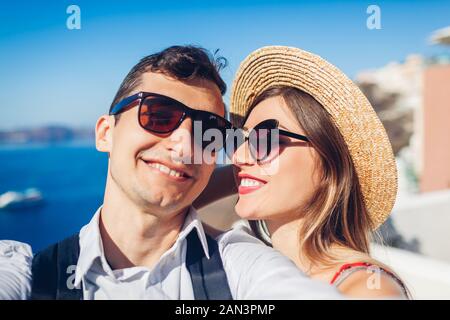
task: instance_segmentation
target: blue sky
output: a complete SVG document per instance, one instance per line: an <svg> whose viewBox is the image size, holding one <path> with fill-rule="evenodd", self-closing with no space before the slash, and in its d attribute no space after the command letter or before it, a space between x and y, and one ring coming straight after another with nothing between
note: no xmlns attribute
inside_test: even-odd
<svg viewBox="0 0 450 320"><path fill-rule="evenodd" d="M380 67L391 61L403 61L408 54L415 53L429 55L449 50L441 47L429 45L428 38L434 30L450 25L450 1L308 1L157 1L22 1L0 2L0 129L50 124L66 124L74 126L93 126L98 116L107 111L118 86L130 68L144 56L174 44L198 44L210 50L220 49L221 54L228 59L229 65L222 73L229 86L240 61L250 52L262 46L275 44L295 46L319 54L353 77L361 70ZM366 29L367 8L371 3L381 7L381 30ZM81 8L81 30L70 30L66 28L67 8L72 3Z"/></svg>

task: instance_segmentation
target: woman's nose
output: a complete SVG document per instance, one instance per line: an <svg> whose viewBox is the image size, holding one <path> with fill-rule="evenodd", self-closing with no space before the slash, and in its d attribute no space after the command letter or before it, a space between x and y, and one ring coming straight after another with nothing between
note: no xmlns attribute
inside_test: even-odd
<svg viewBox="0 0 450 320"><path fill-rule="evenodd" d="M244 141L241 145L237 147L233 154L232 159L233 164L238 166L241 165L253 165L256 163L252 156L251 155L249 148L248 141Z"/></svg>

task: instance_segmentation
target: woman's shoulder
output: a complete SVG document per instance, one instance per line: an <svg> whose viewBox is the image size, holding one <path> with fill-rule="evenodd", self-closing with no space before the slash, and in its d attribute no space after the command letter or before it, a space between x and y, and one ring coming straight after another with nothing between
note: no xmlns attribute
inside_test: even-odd
<svg viewBox="0 0 450 320"><path fill-rule="evenodd" d="M371 273L366 270L360 270L356 271L339 285L339 290L348 297L375 299L380 298L390 298L397 299L406 298L403 290L397 281L394 280L390 275L382 273Z"/></svg>
<svg viewBox="0 0 450 320"><path fill-rule="evenodd" d="M391 268L369 256L348 263L340 264L330 283L336 286L344 294L350 297L361 298L371 298L375 299L380 298L391 298L395 299L410 298L405 285L399 277Z"/></svg>

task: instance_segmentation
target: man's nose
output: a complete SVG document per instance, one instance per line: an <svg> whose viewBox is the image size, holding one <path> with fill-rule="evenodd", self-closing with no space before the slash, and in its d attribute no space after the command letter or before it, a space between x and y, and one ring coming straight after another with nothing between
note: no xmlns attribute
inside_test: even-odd
<svg viewBox="0 0 450 320"><path fill-rule="evenodd" d="M172 152L173 156L186 160L191 159L193 151L193 131L192 133L193 123L190 118L185 118L178 128L173 131L167 139L166 146L167 149Z"/></svg>

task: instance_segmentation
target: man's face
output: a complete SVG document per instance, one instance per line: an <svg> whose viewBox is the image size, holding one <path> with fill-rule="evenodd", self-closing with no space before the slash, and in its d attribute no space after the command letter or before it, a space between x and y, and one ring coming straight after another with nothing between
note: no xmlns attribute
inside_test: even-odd
<svg viewBox="0 0 450 320"><path fill-rule="evenodd" d="M186 164L174 160L181 149L194 151L192 139L175 139L181 134L192 131L192 121L188 116L176 130L167 134L157 134L146 131L138 124L138 106L122 113L115 125L111 125L109 148L110 157L109 162L109 174L112 181L134 203L140 207L153 213L162 215L177 212L190 205L206 186L214 168L214 164L209 164L204 161L199 164ZM141 84L130 95L142 91L156 93L171 97L194 109L203 110L224 116L224 106L221 94L218 88L213 82L205 80L193 80L182 82L161 73L152 72L143 74ZM113 116L109 116L109 122L114 123Z"/></svg>

